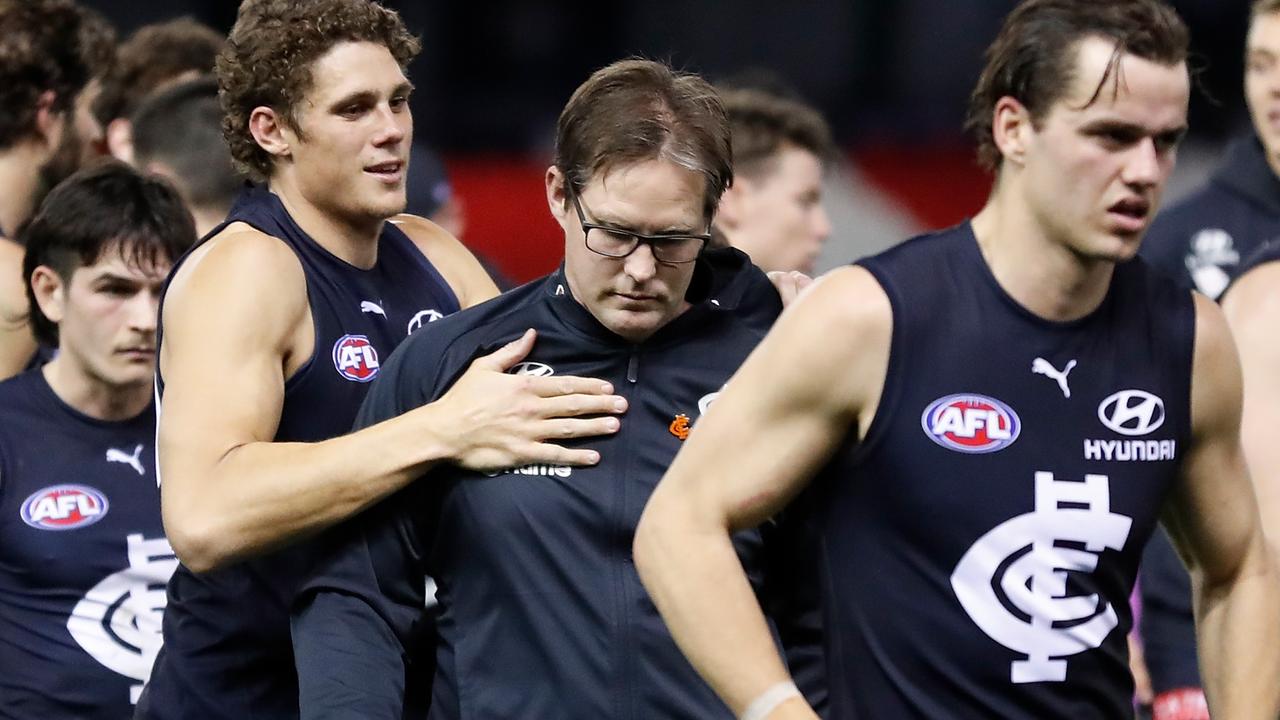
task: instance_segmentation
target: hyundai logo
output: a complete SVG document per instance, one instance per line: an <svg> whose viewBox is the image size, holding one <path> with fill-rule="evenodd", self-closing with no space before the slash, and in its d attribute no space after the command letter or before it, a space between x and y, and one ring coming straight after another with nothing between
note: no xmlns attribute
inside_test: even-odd
<svg viewBox="0 0 1280 720"><path fill-rule="evenodd" d="M1158 397L1148 392L1130 389L1117 392L1103 400L1098 409L1099 420L1108 428L1120 434L1128 436L1146 435L1161 427L1165 420L1165 411L1163 401Z"/></svg>
<svg viewBox="0 0 1280 720"><path fill-rule="evenodd" d="M530 362L526 361L515 365L509 372L510 374L527 376L542 377L549 376L554 374L554 370L548 365L536 362Z"/></svg>

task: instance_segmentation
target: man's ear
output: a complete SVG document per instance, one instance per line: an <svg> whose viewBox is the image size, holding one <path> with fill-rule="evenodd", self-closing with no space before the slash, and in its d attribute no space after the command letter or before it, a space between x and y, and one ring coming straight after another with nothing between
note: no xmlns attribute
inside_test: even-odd
<svg viewBox="0 0 1280 720"><path fill-rule="evenodd" d="M132 133L132 126L130 120L123 118L117 118L110 121L105 130L105 137L108 150L113 157L133 166L135 160Z"/></svg>
<svg viewBox="0 0 1280 720"><path fill-rule="evenodd" d="M546 195L549 209L552 215L564 230L568 228L568 206L567 181L563 174L556 166L552 165L547 170L544 178Z"/></svg>
<svg viewBox="0 0 1280 720"><path fill-rule="evenodd" d="M993 139L1004 160L1019 165L1024 163L1026 154L1035 129L1029 110L1021 102L1010 96L1004 96L997 101L993 109L992 127Z"/></svg>
<svg viewBox="0 0 1280 720"><path fill-rule="evenodd" d="M716 226L727 232L732 232L739 228L744 221L745 204L749 201L748 197L752 191L753 187L750 179L743 177L735 177L732 185L725 189L720 200L714 221Z"/></svg>
<svg viewBox="0 0 1280 720"><path fill-rule="evenodd" d="M46 90L39 95L36 102L35 127L36 134L41 143L51 150L58 147L62 140L62 136L66 129L66 124L70 122L69 111L65 110L58 110L54 107L58 96L51 90Z"/></svg>
<svg viewBox="0 0 1280 720"><path fill-rule="evenodd" d="M60 275L50 267L43 265L35 267L30 278L34 297L40 312L52 322L56 324L61 323L65 315L66 291L66 285Z"/></svg>
<svg viewBox="0 0 1280 720"><path fill-rule="evenodd" d="M251 112L248 123L250 132L258 145L268 153L279 158L289 157L291 150L290 143L296 140L296 135L274 109L264 106L258 106Z"/></svg>

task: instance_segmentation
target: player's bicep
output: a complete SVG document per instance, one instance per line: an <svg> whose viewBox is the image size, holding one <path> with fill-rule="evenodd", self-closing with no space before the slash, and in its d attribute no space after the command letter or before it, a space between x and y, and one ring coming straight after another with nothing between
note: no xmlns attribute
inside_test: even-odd
<svg viewBox="0 0 1280 720"><path fill-rule="evenodd" d="M230 450L246 443L271 440L278 424L284 389L284 360L295 331L306 316L306 288L300 265L288 249L270 238L228 243L192 260L197 265L183 267L167 293L163 315L164 333L159 366L165 385L158 437L161 474L166 484L165 496L182 491L207 473Z"/></svg>
<svg viewBox="0 0 1280 720"><path fill-rule="evenodd" d="M772 331L748 359L698 424L667 475L672 484L692 494L697 504L718 516L732 529L756 525L784 505L825 462L860 420L864 409L877 399L886 369L891 319L887 298L865 270L850 267L823 279L784 313Z"/></svg>
<svg viewBox="0 0 1280 720"><path fill-rule="evenodd" d="M1233 576L1259 532L1258 509L1240 443L1240 429L1242 382L1234 345L1217 305L1197 294L1196 344L1193 363L1191 396L1192 438L1163 519L1173 541L1193 571L1210 582Z"/></svg>

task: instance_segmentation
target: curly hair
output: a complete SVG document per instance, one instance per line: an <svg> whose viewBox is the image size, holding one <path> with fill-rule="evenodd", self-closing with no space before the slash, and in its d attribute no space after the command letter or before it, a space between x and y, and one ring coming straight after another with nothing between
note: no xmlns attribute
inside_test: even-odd
<svg viewBox="0 0 1280 720"><path fill-rule="evenodd" d="M98 14L79 6L71 0L0 0L0 107L6 109L0 115L0 148L8 148L34 130L38 98L46 91L54 92L53 111L69 112L76 98L92 78L108 70L114 58L115 36L109 24Z"/></svg>
<svg viewBox="0 0 1280 720"><path fill-rule="evenodd" d="M104 77L102 91L93 107L94 115L104 126L117 118L127 118L134 112L144 97L175 79L187 74L205 75L213 71L216 56L225 44L225 38L220 33L190 17L182 17L174 20L142 26L119 46L114 70Z"/></svg>
<svg viewBox="0 0 1280 720"><path fill-rule="evenodd" d="M978 160L987 170L998 170L1002 156L993 139L993 109L1002 96L1014 97L1026 107L1034 124L1038 124L1074 81L1075 49L1084 38L1097 37L1116 43L1112 58L1090 104L1100 96L1108 80L1115 77L1120 58L1124 53L1172 67L1187 60L1190 33L1174 9L1161 0L1026 0L1012 11L988 51L986 65L970 98L966 129L973 133L978 143Z"/></svg>
<svg viewBox="0 0 1280 720"><path fill-rule="evenodd" d="M313 86L312 64L340 42L371 42L385 46L403 69L420 51L420 41L409 32L397 13L369 0L313 0L303 3L292 0L246 0L241 6L226 46L216 60L219 95L224 114L223 133L238 169L255 181L265 181L271 174L273 157L259 146L249 130L249 118L255 107L266 106L277 112L288 126L298 132L296 107Z"/></svg>

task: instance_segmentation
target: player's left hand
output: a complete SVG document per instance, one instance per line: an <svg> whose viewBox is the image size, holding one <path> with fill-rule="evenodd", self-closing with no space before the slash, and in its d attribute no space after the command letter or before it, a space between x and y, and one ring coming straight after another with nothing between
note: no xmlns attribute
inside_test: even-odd
<svg viewBox="0 0 1280 720"><path fill-rule="evenodd" d="M780 295L784 308L788 306L806 288L813 282L813 278L799 271L771 271L766 273Z"/></svg>

